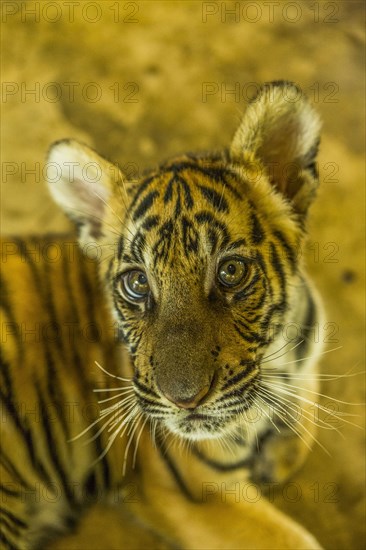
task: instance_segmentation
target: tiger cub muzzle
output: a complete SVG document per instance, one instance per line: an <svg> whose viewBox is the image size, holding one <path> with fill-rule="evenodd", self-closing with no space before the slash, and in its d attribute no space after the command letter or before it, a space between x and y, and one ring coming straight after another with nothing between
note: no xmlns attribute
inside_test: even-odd
<svg viewBox="0 0 366 550"><path fill-rule="evenodd" d="M168 315L156 316L146 351L150 351L139 355L140 363L138 370L141 374L137 382L137 393L141 408L152 419L160 419L171 432L192 440L214 439L232 431L238 423L238 419L252 403L253 392L259 373L259 368L254 354L249 353L242 344L239 349L234 345L226 331L230 323L228 317L207 306L187 312L173 306ZM145 364L147 355L150 356L150 369ZM141 388L140 379L145 379L145 388Z"/></svg>
<svg viewBox="0 0 366 550"><path fill-rule="evenodd" d="M213 390L214 386L216 367L210 352L213 340L210 328L196 321L189 320L185 322L170 326L165 325L159 330L157 335L154 355L155 379L156 384L163 396L179 408L188 409L193 409L208 399Z"/></svg>

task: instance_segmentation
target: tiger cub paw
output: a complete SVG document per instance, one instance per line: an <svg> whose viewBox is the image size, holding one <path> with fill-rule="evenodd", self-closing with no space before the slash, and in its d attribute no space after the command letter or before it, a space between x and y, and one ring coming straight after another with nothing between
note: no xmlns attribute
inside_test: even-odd
<svg viewBox="0 0 366 550"><path fill-rule="evenodd" d="M273 482L284 483L301 467L304 462L309 451L309 448L300 439L289 434L288 436L280 436L275 432L271 432L259 448L254 458L251 473L251 478L256 484Z"/></svg>

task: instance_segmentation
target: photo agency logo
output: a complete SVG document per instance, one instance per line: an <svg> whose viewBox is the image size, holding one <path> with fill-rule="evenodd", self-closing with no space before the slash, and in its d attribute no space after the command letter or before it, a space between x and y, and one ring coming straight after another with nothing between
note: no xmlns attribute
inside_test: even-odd
<svg viewBox="0 0 366 550"><path fill-rule="evenodd" d="M7 23L13 18L17 18L24 23L54 23L58 22L73 23L77 21L82 21L86 23L95 24L102 21L120 24L134 24L139 23L139 13L142 3L130 1L125 2L121 1L116 1L112 2L106 1L99 2L79 1L6 1L1 1L1 19L2 23Z"/></svg>
<svg viewBox="0 0 366 550"><path fill-rule="evenodd" d="M255 103L259 98L259 93L263 85L263 83L253 81L249 82L207 81L202 83L201 97L204 104L213 98L223 103L229 102L242 103ZM289 103L296 103L306 97L313 103L339 103L339 96L340 88L338 83L332 81L324 82L316 81L300 88L294 87L293 85L283 86L279 89L268 89L268 100L271 104L275 99L275 94L281 93L283 100Z"/></svg>
<svg viewBox="0 0 366 550"><path fill-rule="evenodd" d="M52 344L58 344L63 342L70 346L88 344L98 344L104 340L113 338L116 343L122 340L120 329L116 322L110 324L110 326L91 321L83 323L72 321L59 322L55 321L39 322L35 321L21 322L5 321L1 323L1 344L15 339L21 344L47 343Z"/></svg>
<svg viewBox="0 0 366 550"><path fill-rule="evenodd" d="M1 85L1 103L8 103L14 102L23 103L50 103L65 102L69 103L82 102L93 104L106 100L116 103L139 103L140 84L131 81L127 82L118 82L108 83L104 85L94 81L85 82L71 81L58 82L54 81L48 82L40 82L36 81L32 82L28 80L27 82L4 81Z"/></svg>
<svg viewBox="0 0 366 550"><path fill-rule="evenodd" d="M340 7L338 2L300 2L266 1L257 2L245 1L230 1L218 2L206 1L202 3L202 23L218 22L231 24L244 22L249 23L268 22L266 23L283 22L293 24L309 18L313 23L326 23L333 24L339 22L339 15Z"/></svg>
<svg viewBox="0 0 366 550"><path fill-rule="evenodd" d="M15 178L18 183L31 184L37 184L48 180L51 184L57 182L61 179L62 173L68 177L69 181L73 182L75 178L75 170L79 169L83 180L89 185L96 184L101 181L102 174L102 170L98 163L93 161L87 163L81 166L78 162L66 162L62 165L55 162L49 162L45 163L37 162L32 163L12 161L5 161L1 163L1 170L2 184L11 183ZM108 167L111 178L116 176L119 169L129 183L136 183L140 178L142 173L141 168L136 162L129 162L122 164L115 163Z"/></svg>
<svg viewBox="0 0 366 550"><path fill-rule="evenodd" d="M302 500L311 500L316 503L335 503L339 502L339 492L340 488L338 484L334 482L327 482L321 483L317 482L306 484L301 484L297 482L289 482L282 484L275 482L268 482L264 483L260 486L252 482L239 482L229 483L203 482L201 498L202 502L217 501L218 498L222 503L244 502L255 503L264 498L270 502L281 500L288 503L296 503Z"/></svg>
<svg viewBox="0 0 366 550"><path fill-rule="evenodd" d="M14 502L14 496L16 496L18 501L31 505L36 503L43 502L51 504L56 503L67 498L76 501L82 500L85 503L95 503L96 499L105 499L105 489L93 487L93 491L89 491L87 483L74 482L65 480L63 484L55 481L47 480L47 484L39 482L31 483L27 483L26 486L21 486L17 483L4 481L1 486L0 501L3 504L10 504ZM131 482L125 484L120 488L114 487L108 493L108 499L110 503L117 504L126 504L140 502L140 493L138 484Z"/></svg>

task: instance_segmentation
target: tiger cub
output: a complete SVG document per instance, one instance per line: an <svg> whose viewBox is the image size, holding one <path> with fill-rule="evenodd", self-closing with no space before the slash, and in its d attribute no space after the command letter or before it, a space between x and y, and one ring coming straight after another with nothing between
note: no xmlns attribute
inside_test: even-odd
<svg viewBox="0 0 366 550"><path fill-rule="evenodd" d="M43 239L9 240L3 244L3 344L1 374L2 421L1 456L1 547L12 550L50 548L321 548L308 532L264 499L230 498L230 493L245 481L284 481L302 464L315 437L310 411L320 346L311 335L322 314L319 301L303 269L300 252L304 241L307 213L318 186L315 162L321 122L299 88L289 82L275 82L264 85L248 108L228 150L215 154L185 154L171 159L136 182L130 182L120 170L86 146L70 139L54 143L48 157L48 182L51 195L77 226L80 253L70 236L48 236Z"/></svg>

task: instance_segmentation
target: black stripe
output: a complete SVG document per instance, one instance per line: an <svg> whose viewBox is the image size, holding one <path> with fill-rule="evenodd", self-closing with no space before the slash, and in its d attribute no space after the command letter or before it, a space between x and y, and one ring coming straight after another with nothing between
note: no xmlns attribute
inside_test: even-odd
<svg viewBox="0 0 366 550"><path fill-rule="evenodd" d="M207 457L200 451L197 448L193 447L193 453L199 460L203 462L210 467L218 471L225 472L246 468L247 468L251 465L251 461L249 457L243 460L233 463L224 463L218 462L212 459Z"/></svg>
<svg viewBox="0 0 366 550"><path fill-rule="evenodd" d="M17 238L16 241L23 257L26 261L32 274L35 286L42 300L43 306L49 317L53 328L57 331L57 327L59 327L49 287L49 279L47 282L46 287L39 271L39 267L31 256L31 254L25 242ZM62 338L58 338L55 332L53 340L59 351L65 360L63 347L62 344ZM43 261L43 265L48 278L49 278L47 261Z"/></svg>
<svg viewBox="0 0 366 550"><path fill-rule="evenodd" d="M270 284L269 285L269 280L267 268L262 254L258 249L256 252L256 261L261 269L265 277L267 283L267 287L271 297L273 294L273 290Z"/></svg>
<svg viewBox="0 0 366 550"><path fill-rule="evenodd" d="M143 251L145 247L146 243L145 236L139 230L135 235L132 242L130 246L131 255L134 261L136 262L143 263Z"/></svg>
<svg viewBox="0 0 366 550"><path fill-rule="evenodd" d="M201 159L196 157L192 157L193 161L194 162L180 161L163 166L160 167L160 175L172 171L176 174L179 174L181 178L181 172L185 170L189 173L190 171L195 172L217 183L222 185L237 199L241 200L242 196L238 190L228 182L228 178L231 178L236 183L240 185L243 183L238 180L238 177L236 173L226 166L214 166L212 163L222 159L216 159L213 157L209 157L206 159ZM208 162L205 167L197 163L204 162Z"/></svg>
<svg viewBox="0 0 366 550"><path fill-rule="evenodd" d="M162 225L159 230L159 234L160 238L154 246L153 250L154 260L154 265L155 267L160 259L165 263L167 260L169 255L169 251L171 244L172 238L174 234L174 225L173 220L170 219Z"/></svg>
<svg viewBox="0 0 366 550"><path fill-rule="evenodd" d="M262 338L252 333L251 334L251 335L244 333L238 328L236 324L233 324L234 328L241 338L247 342L252 343L260 343L262 342Z"/></svg>
<svg viewBox="0 0 366 550"><path fill-rule="evenodd" d="M249 293L249 290L253 288L260 279L261 278L260 273L257 272L253 277L251 281L246 285L244 289L238 292L236 292L233 296L233 301L238 301L244 299L253 293L253 292Z"/></svg>
<svg viewBox="0 0 366 550"><path fill-rule="evenodd" d="M37 391L39 405L40 407L40 418L46 439L47 444L46 447L50 458L63 487L65 496L66 496L70 504L74 504L74 495L71 489L59 455L59 442L55 438L48 416L46 406L40 386L38 381L34 381L35 387Z"/></svg>
<svg viewBox="0 0 366 550"><path fill-rule="evenodd" d="M12 387L12 382L10 374L10 366L8 362L4 360L2 352L0 357L1 367L1 372L2 378L3 378L5 395L9 400L14 398ZM1 388L0 391L2 391Z"/></svg>
<svg viewBox="0 0 366 550"><path fill-rule="evenodd" d="M154 215L146 218L147 219L143 222L142 227L145 231L149 231L150 230L158 225L160 221L160 217L158 215Z"/></svg>
<svg viewBox="0 0 366 550"><path fill-rule="evenodd" d="M259 296L259 298L255 305L256 309L257 311L258 309L258 308L262 307L266 299L267 295L266 290L263 290L263 292L261 296Z"/></svg>
<svg viewBox="0 0 366 550"><path fill-rule="evenodd" d="M281 244L285 250L286 252L286 259L288 259L292 267L293 272L294 272L297 265L297 254L293 247L289 244L283 233L278 230L273 233L276 238Z"/></svg>
<svg viewBox="0 0 366 550"><path fill-rule="evenodd" d="M276 247L273 242L270 242L270 258L271 264L273 268L277 275L280 284L282 295L282 301L286 304L286 277L284 268L278 254Z"/></svg>
<svg viewBox="0 0 366 550"><path fill-rule="evenodd" d="M97 495L98 493L98 488L97 479L95 471L91 471L88 475L84 483L84 489L85 493L89 498Z"/></svg>
<svg viewBox="0 0 366 550"><path fill-rule="evenodd" d="M263 314L261 313L256 313L256 310L252 311L246 311L245 314L246 320L250 323L254 323L260 320L261 319Z"/></svg>
<svg viewBox="0 0 366 550"><path fill-rule="evenodd" d="M181 199L181 194L180 187L178 187L177 190L177 198L174 211L174 219L177 219L180 215L182 210Z"/></svg>
<svg viewBox="0 0 366 550"><path fill-rule="evenodd" d="M78 278L82 291L82 300L76 298L74 291L74 286L70 277L70 266L65 254L63 257L63 276L65 287L68 297L69 305L71 312L72 320L76 329L73 339L69 343L72 364L77 374L77 379L81 394L87 399L90 394L90 383L86 376L83 367L83 362L78 349L78 342L81 336L81 324L82 312L79 312L80 302L86 303L87 315L89 321L94 320L94 305L92 293L93 293L92 286L84 270L84 262L82 257L79 257L79 265ZM48 365L50 376L56 369L51 356L49 348L46 353L50 358ZM63 394L61 398L66 404L67 400ZM69 433L69 426L64 426ZM51 395L54 396L54 392L50 391ZM61 394L61 384L59 384Z"/></svg>
<svg viewBox="0 0 366 550"><path fill-rule="evenodd" d="M58 317L54 300L54 293L52 290L52 281L54 281L54 273L50 273L50 268L49 264L47 260L43 261L44 279L42 292L42 296L46 305L47 303L47 310L51 319L51 324L56 328L55 338L52 342L56 343L58 349L62 357L66 359L64 343L61 330L62 324ZM60 337L56 337L60 334Z"/></svg>
<svg viewBox="0 0 366 550"><path fill-rule="evenodd" d="M144 191L160 176L156 174L155 174L148 177L141 182L137 188L133 199L129 207L129 212L133 211L134 207Z"/></svg>
<svg viewBox="0 0 366 550"><path fill-rule="evenodd" d="M227 181L227 177L232 177L236 182L237 178L236 173L226 167L220 166L221 167L213 166L202 166L198 164L188 163L182 162L174 166L174 171L178 170L181 171L185 169L195 171L203 175L212 180L225 186L237 199L242 199L241 195L238 190L231 186ZM209 163L212 160L208 158Z"/></svg>
<svg viewBox="0 0 366 550"><path fill-rule="evenodd" d="M127 320L126 319L121 309L124 306L130 307L130 304L122 299L118 291L115 288L113 295L113 303L115 312L116 312L120 322L123 323ZM136 311L137 307L138 306L134 305L133 306ZM125 338L125 332L123 332L124 336Z"/></svg>
<svg viewBox="0 0 366 550"><path fill-rule="evenodd" d="M251 239L253 244L260 244L264 239L265 235L261 224L257 216L254 212L252 212L250 217L251 223ZM254 206L250 203L251 207L254 208Z"/></svg>
<svg viewBox="0 0 366 550"><path fill-rule="evenodd" d="M209 228L207 232L208 234L208 239L210 246L211 249L210 252L212 255L216 252L218 246L219 238L219 233L214 229Z"/></svg>
<svg viewBox="0 0 366 550"><path fill-rule="evenodd" d="M80 294L83 300L75 298L74 289L78 295L80 290L74 287L69 277L70 272L68 263L64 256L64 274L71 312L72 318L76 325L76 332L75 336L69 344L72 364L76 374L76 378L80 391L81 396L87 401L91 395L90 378L87 376L83 360L79 350L82 326L81 325L82 318L84 317L83 312L79 312L81 301L86 309L86 316L91 323L96 318L95 313L96 306L94 300L95 291L88 277L86 270L86 265L82 257L79 257L80 261L78 263L79 268L78 273L78 279L81 290ZM99 338L98 329L97 331L93 322L89 327L92 329L90 337L94 343Z"/></svg>
<svg viewBox="0 0 366 550"><path fill-rule="evenodd" d="M258 305L251 300L249 302L248 298L258 293L258 289L254 287L251 291L247 290L244 294L244 291L240 291L238 294L238 298L240 299L244 297L246 298L246 302L245 306L247 312L253 311L254 308L258 310ZM233 301L235 299L234 295L233 297Z"/></svg>
<svg viewBox="0 0 366 550"><path fill-rule="evenodd" d="M233 376L222 386L221 391L223 392L228 388L241 381L242 380L252 372L256 368L256 364L254 362L250 364L240 365L242 366L249 367L249 371L246 367L240 372ZM226 395L222 397L226 398ZM219 400L222 399L221 397Z"/></svg>
<svg viewBox="0 0 366 550"><path fill-rule="evenodd" d="M15 490L5 486L3 483L0 483L0 491L1 491L8 496L14 497L18 497L22 495L21 491ZM12 485L14 484L12 483L11 483Z"/></svg>
<svg viewBox="0 0 366 550"><path fill-rule="evenodd" d="M173 194L173 187L175 180L175 174L173 174L173 175L170 179L166 187L166 188L163 199L164 200L164 204L166 204L172 200Z"/></svg>
<svg viewBox="0 0 366 550"><path fill-rule="evenodd" d="M98 466L101 471L103 480L104 488L109 490L111 487L111 474L109 464L106 455L102 457L104 458L98 460ZM95 439L96 453L96 457L98 457L102 454L104 450L101 439L100 435ZM96 426L93 430L94 435L96 432Z"/></svg>
<svg viewBox="0 0 366 550"><path fill-rule="evenodd" d="M96 328L93 322L97 317L95 313L97 310L94 297L97 295L94 282L97 278L96 265L93 261L92 266L96 269L93 271L93 275L94 279L91 283L86 261L81 258L78 263L79 267L79 273L81 288L82 288L83 300L86 304L87 313L88 321L91 323L90 328L90 337L91 341L96 342L100 340L99 332ZM76 304L79 302L76 300Z"/></svg>
<svg viewBox="0 0 366 550"><path fill-rule="evenodd" d="M144 197L135 211L133 215L133 220L136 221L140 218L145 215L148 210L150 209L153 204L156 197L160 195L158 191L153 191Z"/></svg>
<svg viewBox="0 0 366 550"><path fill-rule="evenodd" d="M155 419L156 418L162 419L170 416L169 410L168 412L166 408L160 408L156 406L154 406L154 404L143 398L139 398L140 403L142 408L149 414L153 415Z"/></svg>
<svg viewBox="0 0 366 550"><path fill-rule="evenodd" d="M105 274L104 279L107 286L113 286L111 285L113 274L112 276L112 272L114 267L114 257L113 257L109 259L108 263L108 267ZM126 261L126 256L127 255L123 254L123 260ZM131 258L129 256L127 261L131 262Z"/></svg>
<svg viewBox="0 0 366 550"><path fill-rule="evenodd" d="M275 313L283 314L286 310L286 305L283 301L279 302L279 303L271 305L269 309L266 313L262 320L261 319L260 326L261 328L267 331L269 327L271 324L272 319Z"/></svg>
<svg viewBox="0 0 366 550"><path fill-rule="evenodd" d="M8 397L0 391L0 396L15 426L20 433L27 449L32 465L35 470L49 487L52 483L52 480L42 463L36 454L34 443L34 438L30 429L29 428L26 417L22 420L18 413L17 408L13 400L13 391Z"/></svg>
<svg viewBox="0 0 366 550"><path fill-rule="evenodd" d="M117 257L119 261L121 261L124 250L124 237L122 236L121 235L118 242L117 253Z"/></svg>
<svg viewBox="0 0 366 550"><path fill-rule="evenodd" d="M241 386L236 387L225 395L216 400L220 402L220 406L226 410L231 409L231 414L238 414L246 410L250 407L253 400L250 395L244 395L245 391L253 385L253 379L245 381ZM236 403L224 403L232 398L236 398Z"/></svg>
<svg viewBox="0 0 366 550"><path fill-rule="evenodd" d="M35 488L30 485L23 477L19 472L14 465L5 454L4 451L1 451L0 456L0 462L4 468L11 476L14 480L25 488L28 492L35 491Z"/></svg>
<svg viewBox="0 0 366 550"><path fill-rule="evenodd" d="M24 349L21 332L19 327L19 323L17 323L14 314L11 303L9 299L9 294L6 282L0 272L1 298L1 304L10 322L12 327L14 327L14 335L17 341L18 363L18 367L23 368Z"/></svg>
<svg viewBox="0 0 366 550"><path fill-rule="evenodd" d="M185 170L190 171L190 170L199 172L201 174L213 180L218 183L222 183L223 179L223 174L228 173L232 174L229 169L224 167L206 166L201 165L196 162L179 161L167 166L166 171L173 171L179 173ZM206 161L210 161L209 157Z"/></svg>
<svg viewBox="0 0 366 550"><path fill-rule="evenodd" d="M194 225L184 216L181 220L182 234L182 241L184 252L187 257L192 253L196 253L198 251L199 243L199 234L196 229Z"/></svg>
<svg viewBox="0 0 366 550"><path fill-rule="evenodd" d="M13 524L22 529L28 528L28 525L22 520L9 511L0 506L0 514L1 514L12 522Z"/></svg>
<svg viewBox="0 0 366 550"><path fill-rule="evenodd" d="M151 406L157 411L162 412L166 412L167 409L165 405L164 405L159 401L160 402L153 401L145 396L138 393L137 394L139 401L147 407Z"/></svg>
<svg viewBox="0 0 366 550"><path fill-rule="evenodd" d="M97 318L96 313L96 306L94 298L95 291L87 273L86 266L84 261L80 261L79 264L80 269L79 272L80 283L82 288L82 293L86 303L88 319L92 321ZM90 380L86 375L83 362L76 346L74 344L73 349L73 361L77 369L79 375L77 378L82 394L86 400L90 400L93 394L91 393ZM107 459L105 456L98 462L98 466L101 471L104 487L110 488L111 476ZM101 434L97 436L98 426L96 425L91 428L92 436L96 436L94 441L96 457L100 456L104 450L102 445ZM119 295L114 295L114 301L115 309L123 322L124 318L118 306L118 299L122 300ZM81 321L76 309L74 311L79 327ZM78 301L73 300L74 305L78 303ZM102 338L103 348L105 339ZM98 273L94 272L96 278ZM107 353L110 354L109 348ZM114 262L112 258L111 264Z"/></svg>
<svg viewBox="0 0 366 550"><path fill-rule="evenodd" d="M58 417L65 436L66 441L70 438L69 426L64 413L64 408L67 403L67 400L64 394L56 366L51 353L50 347L47 341L45 341L43 350L44 352L45 362L47 370L47 388Z"/></svg>
<svg viewBox="0 0 366 550"><path fill-rule="evenodd" d="M217 191L212 188L202 185L198 185L199 188L203 196L216 210L220 212L224 212L229 213L229 207L227 202L222 193L220 195Z"/></svg>
<svg viewBox="0 0 366 550"><path fill-rule="evenodd" d="M176 187L178 196L176 205L175 210L175 216L178 216L181 210L181 189L183 189L184 200L185 206L188 210L192 209L194 204L189 184L185 180L183 177L178 174L174 166L172 168L173 174L168 183L164 195L164 203L166 204L172 200L173 196L173 192L174 186Z"/></svg>
<svg viewBox="0 0 366 550"><path fill-rule="evenodd" d="M189 500L193 502L197 501L189 490L178 469L169 455L164 441L158 432L156 435L156 444L161 456L175 480L178 486L185 496Z"/></svg>
<svg viewBox="0 0 366 550"><path fill-rule="evenodd" d="M1 531L0 532L0 540L3 545L9 550L20 550L20 548L19 546L15 546L10 540L6 538L5 534ZM2 545L1 548L3 548Z"/></svg>
<svg viewBox="0 0 366 550"><path fill-rule="evenodd" d="M159 401L160 399L160 398L158 394L156 393L150 388L139 382L138 381L135 376L133 383L140 391L146 395L157 398Z"/></svg>
<svg viewBox="0 0 366 550"><path fill-rule="evenodd" d="M231 243L228 249L228 251L229 251L233 250L242 246L246 246L246 240L243 238L241 238Z"/></svg>
<svg viewBox="0 0 366 550"><path fill-rule="evenodd" d="M10 523L9 520L4 517L0 517L0 527L4 528L0 530L4 531L5 530L13 536L17 538L17 539L21 538L21 533L20 528Z"/></svg>
<svg viewBox="0 0 366 550"><path fill-rule="evenodd" d="M213 229L221 233L222 243L221 241L221 246L224 247L228 245L230 241L230 237L227 226L223 223L219 221L208 211L201 211L195 214L196 222L201 225L208 224L208 229L209 231Z"/></svg>
<svg viewBox="0 0 366 550"><path fill-rule="evenodd" d="M184 196L185 204L186 208L190 210L193 206L194 205L194 201L193 201L190 188L187 182L182 178L181 179L178 175L179 180L181 183L184 192Z"/></svg>
<svg viewBox="0 0 366 550"><path fill-rule="evenodd" d="M317 310L312 296L308 288L305 285L307 304L307 309L304 324L301 324L301 343L297 347L295 351L297 359L301 358L305 356L307 352L309 339L310 341L309 335L314 329L317 316ZM297 363L298 367L301 368L301 363Z"/></svg>
<svg viewBox="0 0 366 550"><path fill-rule="evenodd" d="M236 320L237 323L246 330L249 336L252 337L254 342L257 342L261 344L265 344L267 343L266 339L262 336L260 332L259 333L253 330L251 323L248 326L249 320L248 322L244 321L242 316L242 318Z"/></svg>

